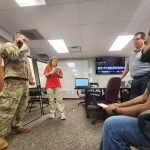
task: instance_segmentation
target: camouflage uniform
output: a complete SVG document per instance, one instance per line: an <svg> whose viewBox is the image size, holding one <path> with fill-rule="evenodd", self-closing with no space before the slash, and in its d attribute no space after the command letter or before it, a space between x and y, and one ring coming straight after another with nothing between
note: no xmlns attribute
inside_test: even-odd
<svg viewBox="0 0 150 150"><path fill-rule="evenodd" d="M32 78L31 73L30 67L26 54L29 50L27 46L23 46L19 49L15 44L11 43L5 43L0 50L0 56L3 58L4 62L4 86L2 91L0 94L0 137L4 136L7 132L7 129L11 122L11 127L14 127L21 126L23 117L24 117L26 109L28 102L28 94L29 78Z"/></svg>

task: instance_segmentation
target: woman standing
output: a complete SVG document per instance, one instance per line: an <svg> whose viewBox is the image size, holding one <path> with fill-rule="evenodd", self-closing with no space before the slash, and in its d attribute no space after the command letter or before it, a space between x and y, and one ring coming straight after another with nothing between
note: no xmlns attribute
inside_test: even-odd
<svg viewBox="0 0 150 150"><path fill-rule="evenodd" d="M54 99L56 98L57 105L58 107L59 112L60 110L61 115L61 119L64 120L66 119L64 107L64 102L63 104L61 89L60 91L61 87L60 78L63 78L63 74L61 69L57 66L58 64L58 60L57 58L53 56L53 58L52 56L48 62L48 64L45 69L44 73L46 78L47 78L46 80L46 84L45 86L47 90L49 102L50 108L50 118L55 118L56 115L55 110L56 112L55 108Z"/></svg>

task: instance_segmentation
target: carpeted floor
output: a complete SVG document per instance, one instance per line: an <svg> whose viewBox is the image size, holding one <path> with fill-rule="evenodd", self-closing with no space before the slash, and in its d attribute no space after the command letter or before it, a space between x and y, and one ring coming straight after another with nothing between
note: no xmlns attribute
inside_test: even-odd
<svg viewBox="0 0 150 150"><path fill-rule="evenodd" d="M17 135L8 135L7 139L9 143L9 148L6 149L9 150L98 150L99 146L100 137L101 129L103 123L98 123L94 125L92 125L90 121L86 118L84 110L82 106L78 106L78 101L65 101L66 115L67 119L62 121L59 117L59 113L54 120L49 118L49 114L45 115L41 118L27 125L32 126L33 130L29 133ZM25 119L25 123L40 116L40 112L38 111L33 111L35 112L28 113Z"/></svg>
<svg viewBox="0 0 150 150"><path fill-rule="evenodd" d="M25 124L27 124L32 127L32 131L29 133L17 135L8 135L7 139L9 143L9 148L8 146L7 150L97 150L99 149L99 145L101 133L102 125L103 127L103 122L96 123L95 125L91 125L91 120L86 118L84 108L81 106L77 105L79 101L72 101L66 100L68 101L64 101L65 105L66 115L67 119L65 120L61 120L58 112L57 115L55 119L51 119L49 118L49 114L43 115L45 116L40 117L40 110L38 110L31 112L27 114L25 120ZM49 113L48 107L45 108L45 113ZM35 121L36 118L40 118L36 120Z"/></svg>

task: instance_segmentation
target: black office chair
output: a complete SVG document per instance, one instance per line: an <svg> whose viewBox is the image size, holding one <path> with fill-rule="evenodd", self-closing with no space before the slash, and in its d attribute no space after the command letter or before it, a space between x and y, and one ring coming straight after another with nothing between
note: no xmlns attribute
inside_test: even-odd
<svg viewBox="0 0 150 150"><path fill-rule="evenodd" d="M85 103L85 99L84 101L85 97L85 89L77 89L77 96L78 94L79 98L84 99L78 103L78 107L80 105L83 105L84 107Z"/></svg>
<svg viewBox="0 0 150 150"><path fill-rule="evenodd" d="M28 103L28 107L27 108L29 112L36 111L34 110L39 110L38 108L33 110L31 109L34 108L33 105L35 103L39 103L40 106L41 116L45 114L44 111L44 104L48 105L46 107L49 105L48 98L44 96L47 95L46 90L44 90L39 86L35 87L37 88L30 88L29 90L29 94L30 98Z"/></svg>
<svg viewBox="0 0 150 150"><path fill-rule="evenodd" d="M150 132L147 128L146 130L145 124L145 121L150 121L150 110L148 110L143 112L139 115L138 120L138 125L140 130L145 137L146 138L147 138L150 143ZM134 145L132 146L140 150L150 150L150 147L140 146L138 146Z"/></svg>

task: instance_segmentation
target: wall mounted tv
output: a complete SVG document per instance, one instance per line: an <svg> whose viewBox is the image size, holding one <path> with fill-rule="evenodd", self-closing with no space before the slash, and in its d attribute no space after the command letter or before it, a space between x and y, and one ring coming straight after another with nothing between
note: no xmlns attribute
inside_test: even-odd
<svg viewBox="0 0 150 150"><path fill-rule="evenodd" d="M122 74L124 70L125 66L125 57L120 57L108 56L106 57L100 57L96 58L96 74Z"/></svg>

